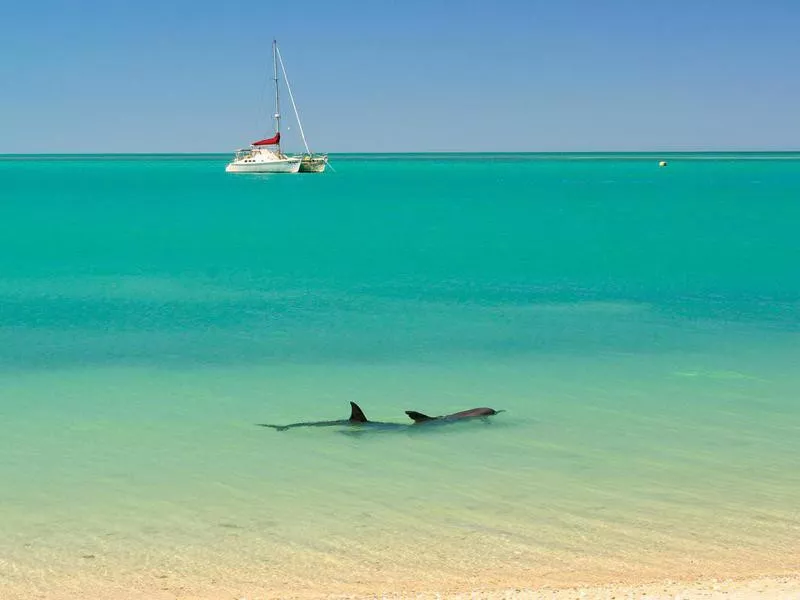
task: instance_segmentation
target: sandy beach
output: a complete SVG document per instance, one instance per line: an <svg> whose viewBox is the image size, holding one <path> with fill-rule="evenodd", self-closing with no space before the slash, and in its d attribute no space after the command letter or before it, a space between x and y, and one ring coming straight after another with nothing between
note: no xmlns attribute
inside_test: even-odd
<svg viewBox="0 0 800 600"><path fill-rule="evenodd" d="M617 600L631 599L642 600L671 599L675 600L706 599L744 600L750 598L777 599L783 600L800 598L800 579L795 576L737 580L712 580L689 582L668 581L636 585L621 584L598 587L546 588L532 589L514 589L479 592L465 592L434 594L422 594L415 597L421 600L431 598L450 598L456 600ZM408 598L401 594L394 596L382 596L382 598Z"/></svg>
<svg viewBox="0 0 800 600"><path fill-rule="evenodd" d="M637 584L622 583L604 586L505 588L482 590L444 589L437 591L391 591L377 590L372 593L349 594L342 591L332 592L307 590L299 592L288 589L272 588L264 589L252 582L245 586L247 591L236 591L225 584L218 587L173 586L162 580L162 587L130 583L134 586L96 581L85 587L75 581L64 581L65 586L47 585L46 581L39 581L40 585L8 588L0 586L3 600L19 600L37 598L52 600L72 600L80 598L100 598L119 600L218 600L222 599L253 600L289 599L302 600L437 600L443 599L462 600L675 600L747 600L753 598L768 600L794 600L800 598L800 577L794 575L748 579L714 579L695 581L666 581Z"/></svg>
<svg viewBox="0 0 800 600"><path fill-rule="evenodd" d="M617 562L613 570L609 564L588 560L558 564L546 559L528 566L464 557L453 551L449 562L428 552L429 564L421 556L416 563L393 564L376 556L353 560L300 552L282 555L280 561L270 561L268 554L257 561L243 548L238 563L229 556L219 555L216 563L191 553L181 556L158 552L122 561L86 553L64 563L55 555L42 555L36 565L10 561L0 555L0 599L5 600L72 600L97 599L120 600L260 600L283 599L308 600L436 600L446 598L461 600L568 600L740 599L759 598L779 600L800 599L800 569L792 551L770 564L757 561L722 564L697 561L694 568L682 567L665 555L661 566Z"/></svg>
<svg viewBox="0 0 800 600"><path fill-rule="evenodd" d="M749 599L800 600L800 556L792 528L767 546L724 547L707 541L676 545L669 551L659 549L677 542L664 533L657 545L631 540L623 547L612 537L588 540L568 551L565 536L560 538L565 547L558 550L511 539L500 540L490 536L456 537L441 534L408 538L379 529L362 534L309 538L302 542L295 538L264 539L256 533L227 526L201 544L179 544L160 539L157 531L144 538L122 535L51 540L30 538L8 546L0 536L0 600L87 600L260 600L283 599L310 600L352 600L433 599L490 600Z"/></svg>

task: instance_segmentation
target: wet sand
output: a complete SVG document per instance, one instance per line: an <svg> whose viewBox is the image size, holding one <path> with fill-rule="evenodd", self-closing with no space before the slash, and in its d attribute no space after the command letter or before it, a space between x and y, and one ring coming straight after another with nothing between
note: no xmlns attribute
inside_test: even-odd
<svg viewBox="0 0 800 600"><path fill-rule="evenodd" d="M256 555L243 548L238 563L231 555L221 555L216 563L209 548L174 556L164 551L112 559L101 554L81 554L66 562L43 553L35 565L15 562L0 555L0 599L5 600L79 600L92 599L125 600L257 600L278 599L395 600L399 599L518 600L723 599L730 600L756 598L780 600L800 600L800 562L796 554L777 557L774 565L743 560L724 564L687 559L681 568L680 562L666 556L663 564L614 562L588 559L563 561L546 560L504 564L474 556L467 559L457 553L437 555L435 548L428 548L413 561L408 555L399 563L393 563L384 556L364 554L352 561L333 553L303 551Z"/></svg>
<svg viewBox="0 0 800 600"><path fill-rule="evenodd" d="M768 600L795 600L800 598L800 576L791 576L744 579L709 580L680 582L671 580L641 584L621 584L599 586L519 588L513 587L484 590L443 589L439 591L381 590L353 594L342 591L309 590L297 591L270 586L264 588L252 582L239 592L226 585L215 586L206 584L200 590L194 586L171 585L165 580L160 588L156 585L147 585L142 581L131 581L127 583L63 581L48 583L46 577L33 586L0 588L4 600L43 598L50 600L67 600L91 598L102 598L112 600L177 600L181 599L204 600L232 599L245 600L290 599L303 600L321 599L332 600L437 600L446 598L456 600L652 600L660 599L685 600L745 600L753 598Z"/></svg>
<svg viewBox="0 0 800 600"><path fill-rule="evenodd" d="M419 600L439 598L450 598L454 600L616 600L630 599L643 600L669 599L674 600L707 599L744 600L754 598L764 599L785 600L800 598L800 578L793 576L738 580L713 580L689 582L681 582L669 581L637 585L628 585L622 584L599 587L577 587L556 589L550 588L528 589L513 589L483 592L466 592L450 594L429 594L413 596ZM409 598L399 593L394 596L377 596L377 598Z"/></svg>

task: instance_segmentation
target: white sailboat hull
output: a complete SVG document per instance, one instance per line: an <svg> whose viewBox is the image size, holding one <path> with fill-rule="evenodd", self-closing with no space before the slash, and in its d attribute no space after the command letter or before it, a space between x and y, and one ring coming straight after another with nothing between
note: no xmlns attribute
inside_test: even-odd
<svg viewBox="0 0 800 600"><path fill-rule="evenodd" d="M226 166L226 172L235 173L298 173L301 162L300 157L287 156L279 151L269 147L259 146L251 146L251 149L239 150L232 161Z"/></svg>
<svg viewBox="0 0 800 600"><path fill-rule="evenodd" d="M270 161L246 163L242 161L233 161L226 166L226 172L233 173L298 173L300 166L300 160L288 158Z"/></svg>

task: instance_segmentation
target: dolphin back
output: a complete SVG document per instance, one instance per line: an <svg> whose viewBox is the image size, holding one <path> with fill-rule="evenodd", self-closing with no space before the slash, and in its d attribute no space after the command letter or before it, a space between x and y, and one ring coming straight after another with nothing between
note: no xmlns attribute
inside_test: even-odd
<svg viewBox="0 0 800 600"><path fill-rule="evenodd" d="M457 420L478 417L483 417L495 415L498 411L492 408L486 407L480 407L476 408L470 409L447 415L445 418L449 420Z"/></svg>
<svg viewBox="0 0 800 600"><path fill-rule="evenodd" d="M439 417L432 417L416 411L404 411L415 423L419 423L434 420Z"/></svg>
<svg viewBox="0 0 800 600"><path fill-rule="evenodd" d="M351 422L365 423L369 421L368 420L363 411L357 404L351 401L350 403L351 407L351 414L349 420Z"/></svg>
<svg viewBox="0 0 800 600"><path fill-rule="evenodd" d="M478 407L442 416L433 417L416 411L405 411L408 416L413 420L415 424L433 421L455 421L480 417L485 417L495 415L502 411L498 411L492 408L486 407Z"/></svg>

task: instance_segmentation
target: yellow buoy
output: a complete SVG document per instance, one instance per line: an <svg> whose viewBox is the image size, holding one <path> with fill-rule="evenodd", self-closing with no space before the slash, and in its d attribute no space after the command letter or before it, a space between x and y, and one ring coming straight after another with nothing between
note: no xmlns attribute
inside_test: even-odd
<svg viewBox="0 0 800 600"><path fill-rule="evenodd" d="M666 162L668 161L661 161L658 163L659 167L666 167L668 163Z"/></svg>

